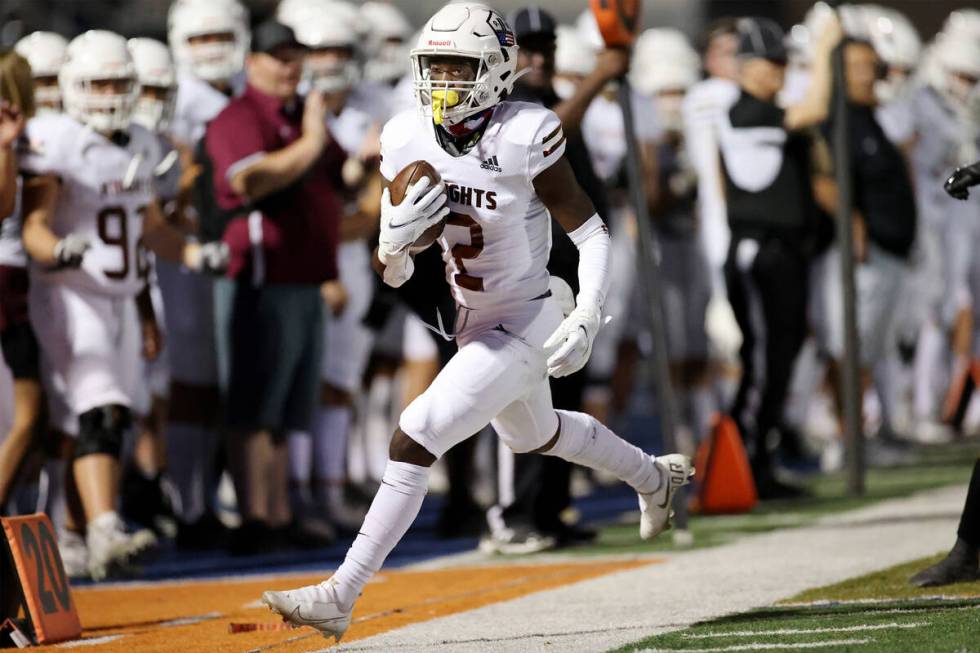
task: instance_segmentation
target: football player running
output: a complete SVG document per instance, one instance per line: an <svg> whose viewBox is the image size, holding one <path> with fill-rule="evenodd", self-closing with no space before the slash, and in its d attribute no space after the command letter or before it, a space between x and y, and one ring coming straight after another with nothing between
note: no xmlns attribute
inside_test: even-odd
<svg viewBox="0 0 980 653"><path fill-rule="evenodd" d="M127 533L117 512L119 456L131 419L134 390L139 387L141 336L134 298L145 282L146 249L199 271L216 271L225 265L220 245L190 243L164 221L153 192L153 174L161 159L157 137L130 121L137 94L135 72L125 39L111 32L96 30L82 34L70 43L60 77L66 115L39 116L28 123L27 146L19 161L28 178L23 191L24 222L23 241L31 262L30 314L42 351L42 377L48 394L52 427L70 436L65 443L66 457L70 462L67 483L72 526L86 529L89 572L96 579L127 568L134 557L155 545L150 531Z"/></svg>
<svg viewBox="0 0 980 653"><path fill-rule="evenodd" d="M459 307L454 332L460 349L426 391L406 408L394 433L382 485L343 564L328 581L294 590L265 592L261 600L290 623L310 626L338 640L349 627L354 601L417 516L427 489L430 466L451 447L491 423L502 440L515 451L543 453L612 473L637 489L641 511L640 537L652 538L670 526L670 499L694 472L689 459L678 454L656 458L625 442L588 414L553 409L547 376L569 376L584 367L600 324L608 270L608 233L563 157L565 139L558 116L539 105L505 100L516 78L517 47L512 29L496 11L476 2L446 5L429 20L411 54L420 111L404 111L387 123L381 137L382 173L389 181L415 160L427 160L445 180L433 186L425 179L410 186L401 204L393 205L387 189L383 196L377 268L389 285L400 286L413 274L412 245L426 229L446 219L445 231L439 239L451 289ZM566 319L550 294L547 268L551 214L568 232L580 252L578 305Z"/></svg>

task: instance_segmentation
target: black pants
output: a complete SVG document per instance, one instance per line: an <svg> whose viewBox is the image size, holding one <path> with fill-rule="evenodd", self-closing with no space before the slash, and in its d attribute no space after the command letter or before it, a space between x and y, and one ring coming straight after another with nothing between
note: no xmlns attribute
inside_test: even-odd
<svg viewBox="0 0 980 653"><path fill-rule="evenodd" d="M765 443L768 433L780 425L788 388L794 365L806 334L808 261L793 244L773 237L758 241L758 252L746 269L738 263L738 250L746 239L733 236L725 273L730 302L743 335L743 342L740 352L743 373L739 389L730 412L741 430L757 473L767 473L770 469Z"/></svg>

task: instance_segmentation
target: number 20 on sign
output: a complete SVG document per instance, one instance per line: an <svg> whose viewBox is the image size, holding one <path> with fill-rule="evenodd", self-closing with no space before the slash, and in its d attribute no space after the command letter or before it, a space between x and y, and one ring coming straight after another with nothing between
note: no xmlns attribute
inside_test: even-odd
<svg viewBox="0 0 980 653"><path fill-rule="evenodd" d="M78 637L82 631L58 549L51 522L44 513L20 517L2 518L4 535L14 564L21 591L34 629L37 642L41 644L62 641Z"/></svg>

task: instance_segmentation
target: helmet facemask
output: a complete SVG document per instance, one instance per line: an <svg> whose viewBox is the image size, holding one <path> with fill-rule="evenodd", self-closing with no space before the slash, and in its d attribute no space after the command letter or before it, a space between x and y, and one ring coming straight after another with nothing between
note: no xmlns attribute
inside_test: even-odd
<svg viewBox="0 0 980 653"><path fill-rule="evenodd" d="M116 78L80 78L64 84L62 89L66 111L71 115L97 132L105 134L127 129L131 121L134 107L138 96L138 88L136 80L130 76Z"/></svg>
<svg viewBox="0 0 980 653"><path fill-rule="evenodd" d="M155 133L167 131L173 116L176 98L176 88L151 85L141 85L139 95L132 114L132 121Z"/></svg>
<svg viewBox="0 0 980 653"><path fill-rule="evenodd" d="M186 40L186 50L188 54L190 67L194 75L205 81L212 82L219 82L228 80L242 69L241 50L237 42L237 36L231 32L216 32L188 36Z"/></svg>
<svg viewBox="0 0 980 653"><path fill-rule="evenodd" d="M500 100L491 93L488 65L494 65L494 61L488 61L488 57L500 57L497 53L492 52L481 58L449 55L413 55L413 70L415 78L416 96L424 114L430 116L434 124L450 126L461 123L468 117L495 104ZM476 72L472 80L454 79L447 75L447 79L431 80L431 64L435 61L449 65L465 62Z"/></svg>
<svg viewBox="0 0 980 653"><path fill-rule="evenodd" d="M360 79L360 69L355 54L351 48L339 46L314 49L308 53L304 61L304 75L312 89L324 93L340 93L351 89Z"/></svg>

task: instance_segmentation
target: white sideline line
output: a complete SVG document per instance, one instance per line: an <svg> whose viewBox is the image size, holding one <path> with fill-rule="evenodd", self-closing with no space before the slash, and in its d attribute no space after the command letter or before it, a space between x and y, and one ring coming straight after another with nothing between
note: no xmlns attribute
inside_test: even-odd
<svg viewBox="0 0 980 653"><path fill-rule="evenodd" d="M756 631L742 631L688 634L682 636L688 639L699 639L752 636L790 635L807 634L832 633L844 633L875 630L892 629L908 629L928 625L926 622L912 623L893 623L884 624L862 625L836 628L831 627L804 629L783 629Z"/></svg>
<svg viewBox="0 0 980 653"><path fill-rule="evenodd" d="M692 649L644 649L639 653L722 653L740 651L747 651L797 649L824 648L834 646L865 644L872 642L872 639L847 639L818 642L790 643L753 643L723 647Z"/></svg>
<svg viewBox="0 0 980 653"><path fill-rule="evenodd" d="M927 604L931 603L940 604L945 601L968 601L980 598L976 595L950 595L939 594L935 595L927 595L902 598L870 598L833 600L835 599L824 599L812 601L790 602L779 602L773 607L827 607L853 605L880 605L910 603L919 604Z"/></svg>
<svg viewBox="0 0 980 653"><path fill-rule="evenodd" d="M84 639L65 642L55 645L59 648L72 648L90 646L100 645L121 639L127 636L126 634L116 634L114 635L110 635L88 639Z"/></svg>

